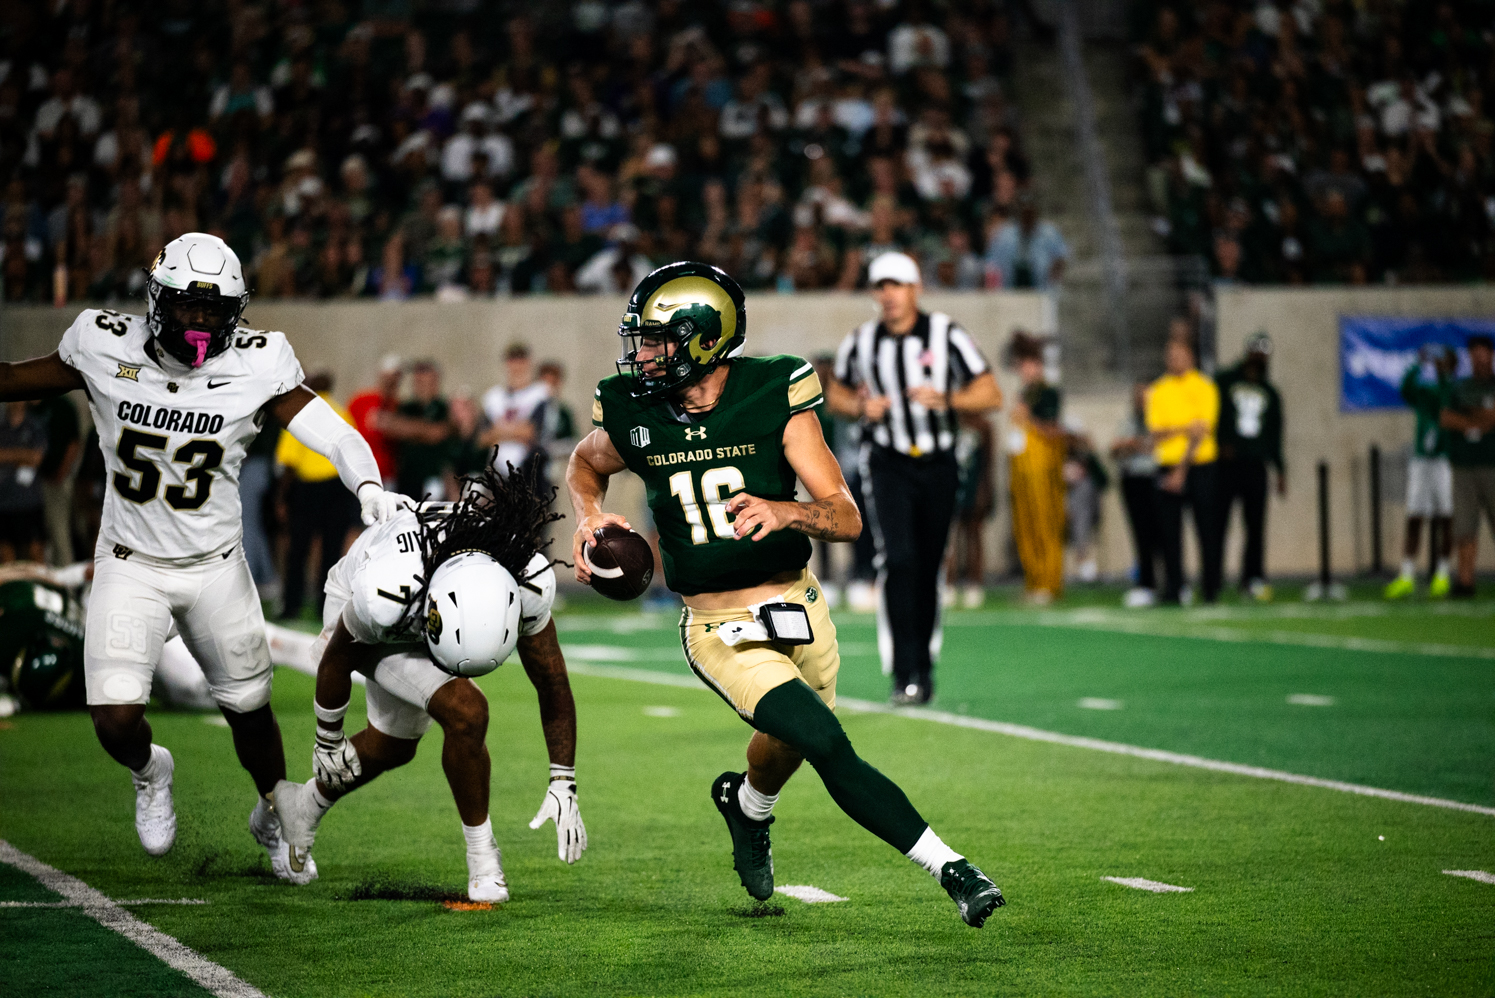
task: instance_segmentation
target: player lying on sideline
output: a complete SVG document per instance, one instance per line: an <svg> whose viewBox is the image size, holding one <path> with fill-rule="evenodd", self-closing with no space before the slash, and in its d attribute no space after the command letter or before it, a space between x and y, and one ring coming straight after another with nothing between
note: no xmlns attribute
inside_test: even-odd
<svg viewBox="0 0 1495 998"><path fill-rule="evenodd" d="M86 704L83 662L84 618L94 566L92 560L55 568L36 562L15 562L0 567L0 662L10 663L10 676L0 676L0 701L0 717L9 716L19 705L31 709L77 709ZM217 706L205 675L173 625L153 676L153 690L168 707L193 711L214 710ZM267 625L272 663L281 664L285 661L284 649L278 649L272 625Z"/></svg>
<svg viewBox="0 0 1495 998"><path fill-rule="evenodd" d="M296 864L308 863L318 824L335 801L380 774L410 762L433 719L443 728L442 763L463 825L471 901L504 902L510 897L489 816L490 759L486 744L488 701L470 678L498 668L516 646L525 671L538 692L542 725L550 759L550 784L531 829L555 821L560 859L574 864L588 844L578 807L575 777L576 710L551 614L556 578L544 553L554 489L540 490L535 473L511 470L506 478L489 471L463 481L468 490L459 504L424 504L420 512L402 510L379 528L364 533L328 576L314 708L318 718L313 781L278 784L273 798ZM369 726L348 740L342 730L355 670L365 676Z"/></svg>
<svg viewBox="0 0 1495 998"><path fill-rule="evenodd" d="M276 876L304 883L315 869L293 870L267 797L286 771L279 727L269 705L272 673L260 604L240 544L242 517L237 481L245 452L268 412L301 442L331 460L344 484L359 497L364 524L386 521L402 498L384 491L369 445L323 401L302 385L303 372L284 334L238 327L248 296L238 258L217 236L191 232L166 245L149 271L146 316L90 309L81 312L50 356L0 366L0 401L40 399L81 388L87 392L109 479L98 542L83 652L87 698L98 740L112 757L130 770L136 790L136 830L147 853L162 856L175 842L172 753L154 742L145 714L152 678L173 620L206 675L214 698L232 729L235 751L260 793L250 817L250 831L269 854Z"/></svg>
<svg viewBox="0 0 1495 998"><path fill-rule="evenodd" d="M597 387L592 421L598 427L576 447L566 477L579 525L572 542L578 580L591 579L582 549L605 524L627 525L623 517L601 510L609 478L627 468L643 478L658 531L667 584L686 602L679 627L690 668L757 730L747 746L747 773L724 772L711 786L711 798L725 818L733 841L734 864L748 893L762 901L774 893L769 827L778 793L805 758L816 768L835 802L854 820L929 871L955 900L966 923L979 927L1003 899L995 884L939 838L893 782L858 756L833 713L839 657L836 633L817 580L807 569L812 537L828 541L854 541L863 526L835 458L825 443L813 407L823 402L813 366L793 356L743 358L747 317L742 290L724 271L701 263L675 263L654 271L634 291L618 333L626 342L618 373ZM796 475L809 491L811 502L795 501Z"/></svg>

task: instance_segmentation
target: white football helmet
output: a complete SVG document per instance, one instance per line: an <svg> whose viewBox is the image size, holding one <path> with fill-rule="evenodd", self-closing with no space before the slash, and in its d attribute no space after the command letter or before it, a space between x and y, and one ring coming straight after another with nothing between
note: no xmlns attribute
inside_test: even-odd
<svg viewBox="0 0 1495 998"><path fill-rule="evenodd" d="M437 567L429 584L425 628L426 643L433 662L445 671L462 676L483 676L500 666L514 649L520 633L520 601L518 587L512 575L488 554L469 551L456 555Z"/></svg>
<svg viewBox="0 0 1495 998"><path fill-rule="evenodd" d="M240 262L233 250L220 237L193 231L170 242L161 251L150 270L146 291L148 327L163 350L181 362L197 368L208 358L224 352L229 346L249 297Z"/></svg>

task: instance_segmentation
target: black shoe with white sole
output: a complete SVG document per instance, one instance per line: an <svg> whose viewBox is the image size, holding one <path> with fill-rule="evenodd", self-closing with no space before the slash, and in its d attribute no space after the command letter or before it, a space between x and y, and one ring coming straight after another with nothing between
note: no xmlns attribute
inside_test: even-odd
<svg viewBox="0 0 1495 998"><path fill-rule="evenodd" d="M712 801L725 819L732 839L734 863L742 884L751 896L760 901L767 901L775 891L769 829L774 820L772 816L762 821L749 820L741 811L738 795L745 773L725 772L713 782L711 790Z"/></svg>
<svg viewBox="0 0 1495 998"><path fill-rule="evenodd" d="M999 888L976 867L963 858L945 864L941 871L940 884L957 904L962 918L970 926L980 928L995 909L1004 905L1005 901Z"/></svg>

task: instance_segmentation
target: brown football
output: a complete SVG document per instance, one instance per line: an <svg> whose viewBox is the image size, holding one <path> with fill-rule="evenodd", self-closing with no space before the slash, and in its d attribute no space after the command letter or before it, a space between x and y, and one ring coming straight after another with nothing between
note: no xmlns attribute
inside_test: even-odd
<svg viewBox="0 0 1495 998"><path fill-rule="evenodd" d="M584 546L584 555L591 573L591 587L605 597L620 601L634 600L648 590L653 577L654 559L652 549L646 540L636 532L614 524L607 524L594 531L594 542Z"/></svg>

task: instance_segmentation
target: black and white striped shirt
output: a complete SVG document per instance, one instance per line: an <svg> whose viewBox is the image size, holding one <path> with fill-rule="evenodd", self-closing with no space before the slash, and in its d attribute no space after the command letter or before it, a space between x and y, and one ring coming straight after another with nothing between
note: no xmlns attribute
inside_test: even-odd
<svg viewBox="0 0 1495 998"><path fill-rule="evenodd" d="M943 312L921 313L914 327L904 336L893 335L880 321L870 320L851 332L842 343L836 357L835 378L852 389L865 385L871 394L886 396L892 402L885 417L874 424L864 420L864 439L916 458L954 449L957 419L953 411L933 412L907 398L908 389L926 384L945 394L960 388L990 368L971 336Z"/></svg>

